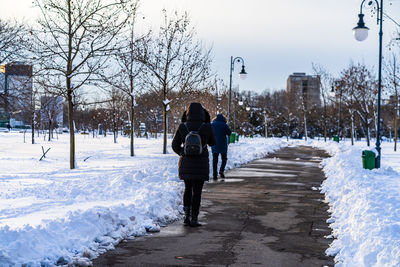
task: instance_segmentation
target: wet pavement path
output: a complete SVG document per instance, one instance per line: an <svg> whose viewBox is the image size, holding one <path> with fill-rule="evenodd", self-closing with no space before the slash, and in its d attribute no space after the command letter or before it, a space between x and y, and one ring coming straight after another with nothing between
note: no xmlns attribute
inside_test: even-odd
<svg viewBox="0 0 400 267"><path fill-rule="evenodd" d="M204 189L199 221L204 225L198 228L184 227L180 221L161 229L160 233L120 243L115 250L107 252L92 262L95 266L246 266L334 266L333 258L325 256L325 252L332 240L323 237L331 233L326 222L329 216L327 204L323 203L324 196L311 188L318 188L325 178L318 162L328 155L322 151L307 147L288 147L271 154L266 158L255 161L226 173L226 182L207 183Z"/></svg>

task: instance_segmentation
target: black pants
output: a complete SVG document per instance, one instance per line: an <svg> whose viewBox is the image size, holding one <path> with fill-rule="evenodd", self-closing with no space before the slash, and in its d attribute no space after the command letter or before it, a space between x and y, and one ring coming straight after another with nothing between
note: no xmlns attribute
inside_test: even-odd
<svg viewBox="0 0 400 267"><path fill-rule="evenodd" d="M185 189L183 198L184 206L187 207L191 207L192 211L192 216L198 217L201 200L201 196L202 190L204 183L204 181L200 180L184 180L185 184Z"/></svg>
<svg viewBox="0 0 400 267"><path fill-rule="evenodd" d="M219 154L221 154L221 158L222 160L219 173L224 173L225 168L227 161L227 153L213 153L213 175L214 177L218 175L217 169L218 163Z"/></svg>

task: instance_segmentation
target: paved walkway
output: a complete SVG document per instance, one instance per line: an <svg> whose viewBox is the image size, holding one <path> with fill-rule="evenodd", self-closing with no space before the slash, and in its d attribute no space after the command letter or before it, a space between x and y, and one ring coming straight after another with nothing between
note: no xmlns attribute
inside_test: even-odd
<svg viewBox="0 0 400 267"><path fill-rule="evenodd" d="M93 262L95 266L229 266L334 266L333 258L326 256L324 252L332 240L323 238L331 233L326 222L328 218L327 205L322 202L324 196L311 188L318 188L325 177L318 166L322 158L327 156L324 152L307 147L285 148L266 157L226 173L226 182L208 183L205 187L199 221L204 225L198 228L184 227L181 222L173 223L156 234L121 243L117 248L102 255Z"/></svg>

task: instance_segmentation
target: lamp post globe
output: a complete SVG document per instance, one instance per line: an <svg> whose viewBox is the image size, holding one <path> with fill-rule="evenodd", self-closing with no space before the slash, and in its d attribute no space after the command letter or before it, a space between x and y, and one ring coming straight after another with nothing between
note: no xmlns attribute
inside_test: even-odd
<svg viewBox="0 0 400 267"><path fill-rule="evenodd" d="M356 40L361 42L367 39L368 35L368 30L370 29L366 28L357 28L357 27L353 29L353 33Z"/></svg>
<svg viewBox="0 0 400 267"><path fill-rule="evenodd" d="M239 74L240 79L245 80L247 77L247 72L245 71L245 67L246 66L242 65L242 68L240 73Z"/></svg>
<svg viewBox="0 0 400 267"><path fill-rule="evenodd" d="M363 21L364 14L360 13L359 16L358 14L359 20L356 27L354 28L353 29L353 33L356 40L361 42L362 41L366 40L368 36L368 32L369 28L365 26L364 19Z"/></svg>

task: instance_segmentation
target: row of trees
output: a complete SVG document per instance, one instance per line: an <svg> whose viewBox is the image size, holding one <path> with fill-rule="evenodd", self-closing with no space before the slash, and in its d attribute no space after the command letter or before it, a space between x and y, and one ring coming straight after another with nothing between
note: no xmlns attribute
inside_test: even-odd
<svg viewBox="0 0 400 267"><path fill-rule="evenodd" d="M75 168L75 141L74 128L75 112L83 106L90 107L94 104L104 103L102 108L112 109L115 125L120 102L127 100L129 104L124 106L133 126L135 118L136 97L141 94L150 93L159 101L152 109L162 111L164 140L163 153L166 153L168 115L172 107L189 94L206 89L213 75L210 68L211 62L210 49L205 48L196 38L195 33L187 14L170 14L163 9L163 22L158 32L141 30L141 35L136 34L135 29L139 3L135 0L34 0L35 5L41 10L41 16L38 20L38 24L31 28L27 26L4 22L10 27L3 30L10 36L20 36L20 40L9 40L5 51L11 51L6 55L17 55L34 66L35 94L46 94L64 97L68 106L68 126L70 134L70 167ZM32 130L35 124L34 119L35 103L32 103L31 110ZM133 132L131 130L131 156L134 155ZM5 56L0 58L10 63L11 56ZM24 45L23 49L17 49L15 43Z"/></svg>
<svg viewBox="0 0 400 267"><path fill-rule="evenodd" d="M353 145L355 139L365 138L369 146L371 137L376 134L377 118L377 82L372 70L360 63L356 64L352 63L340 73L339 77L333 77L323 67L314 65L314 72L320 79L320 88L321 102L312 104L305 110L301 106L293 107L290 94L285 90L271 92L267 91L257 94L251 91L239 92L234 91L232 100L233 120L231 124L232 129L242 135L287 136L287 138L301 138L307 136L313 138L322 138L326 140L334 135L338 135L342 138L350 138ZM213 117L218 113L227 114L228 106L228 89L221 83L219 87L215 85L203 91L194 92L190 96L180 97L178 92L171 93L169 98L178 103L176 107L171 109L168 124L168 129L171 134L180 123L180 119L185 108L194 99L203 103ZM382 109L383 136L389 137L394 136L397 142L398 116L398 75L399 67L391 61L386 66L386 79ZM138 95L135 119L136 130L141 122L145 122L150 133L160 132L163 113L161 108L157 108L157 104L162 99L154 92L148 92ZM127 119L126 107L128 102L121 98L116 110L109 113L108 120L109 129L113 129L112 121L116 117L110 114L118 114L117 130L124 127L124 123ZM98 124L104 124L107 118L97 119ZM88 122L96 121L96 116L85 119ZM85 128L85 123L80 123L81 127ZM218 94L215 88L220 88Z"/></svg>
<svg viewBox="0 0 400 267"><path fill-rule="evenodd" d="M41 14L38 23L32 27L14 22L0 21L0 64L21 60L34 65L34 89L29 110L32 123L32 143L34 139L35 118L47 121L49 131L54 125L54 117L35 113L41 95L63 97L67 105L68 114L67 118L70 135L70 168L75 168L75 129L94 131L101 123L105 131L112 130L116 141L117 133L128 125L132 130L128 131L131 139L130 155L134 157L134 130L144 121L149 132L163 132L163 153L167 153L167 134L172 133L177 126L184 110L191 101L200 101L212 114L221 113L226 115L228 108L227 86L211 71L211 50L205 47L197 39L187 14L169 13L163 9L163 21L158 31L135 30L139 4L138 0L33 0ZM339 131L339 135L353 138L365 136L369 143L370 135L376 127L376 81L371 71L363 64L352 64L335 78L320 66L314 66L314 73L320 77L321 104L310 105L307 109L303 107L290 108L292 101L285 90L258 94L250 92L235 92L232 104L234 118L230 125L241 135L260 134L269 136L306 137L322 136L326 139ZM384 130L386 135L393 128L397 139L397 125L398 105L397 89L399 68L394 57L392 62L388 61L386 87L389 101L384 106ZM342 120L338 123L339 102L343 105Z"/></svg>

